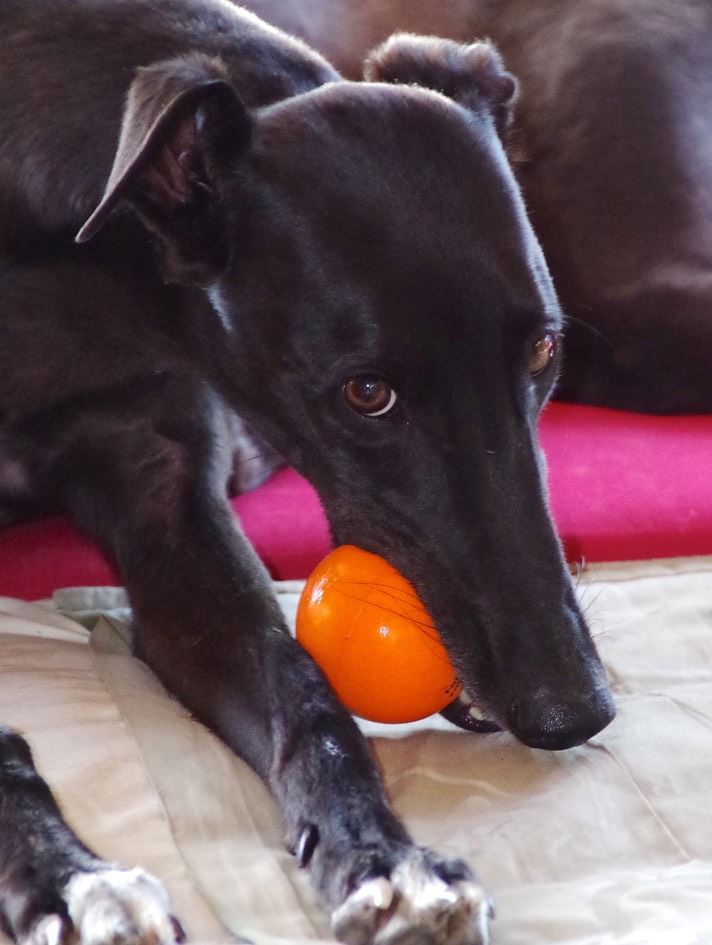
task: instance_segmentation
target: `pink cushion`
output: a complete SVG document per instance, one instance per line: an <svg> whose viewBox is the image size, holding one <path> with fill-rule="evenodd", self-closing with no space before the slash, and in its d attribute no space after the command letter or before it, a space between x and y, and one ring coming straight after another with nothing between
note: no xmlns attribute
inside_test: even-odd
<svg viewBox="0 0 712 945"><path fill-rule="evenodd" d="M284 580L305 577L330 549L328 526L314 490L290 468L278 472L258 490L238 497L232 503L245 530L273 577ZM10 526L0 530L0 595L31 599L46 597L58 588L72 586L100 586L118 584L118 579L109 563L95 545L80 534L62 517Z"/></svg>
<svg viewBox="0 0 712 945"><path fill-rule="evenodd" d="M712 554L712 417L655 417L556 403L548 407L541 422L541 437L548 462L552 508L569 560L601 561ZM328 529L315 492L292 470L282 470L258 490L238 498L233 504L248 535L275 579L304 578L329 549ZM115 584L113 571L95 547L60 518L8 527L0 531L0 594L32 599L42 597L63 586Z"/></svg>
<svg viewBox="0 0 712 945"><path fill-rule="evenodd" d="M712 416L659 417L557 403L548 406L540 426L541 441L548 460L551 507L569 560L613 561L712 554Z"/></svg>

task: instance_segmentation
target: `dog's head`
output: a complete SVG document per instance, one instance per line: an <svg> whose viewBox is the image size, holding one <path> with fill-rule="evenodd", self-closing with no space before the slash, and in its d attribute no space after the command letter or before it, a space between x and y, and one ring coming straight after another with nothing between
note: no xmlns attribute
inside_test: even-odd
<svg viewBox="0 0 712 945"><path fill-rule="evenodd" d="M197 56L144 70L133 85L115 165L104 200L79 236L87 239L120 199L127 198L166 245L173 268L204 285L215 310L214 320L196 327L214 378L239 412L315 485L324 504L336 541L356 544L387 557L414 585L433 617L466 691L491 720L531 745L558 749L582 742L605 726L614 715L605 677L575 598L548 512L536 424L556 378L562 317L548 272L506 158L501 136L515 85L488 43L464 47L448 42L400 36L369 59L366 83L336 82L252 113L244 108L219 63Z"/></svg>

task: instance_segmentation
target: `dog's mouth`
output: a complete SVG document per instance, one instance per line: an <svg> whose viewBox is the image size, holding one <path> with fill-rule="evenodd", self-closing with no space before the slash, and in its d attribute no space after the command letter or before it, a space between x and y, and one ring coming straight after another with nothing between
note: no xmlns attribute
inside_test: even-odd
<svg viewBox="0 0 712 945"><path fill-rule="evenodd" d="M463 690L458 697L440 712L443 717L453 724L465 730L482 733L489 733L502 731L502 727L496 723L486 718L476 702Z"/></svg>

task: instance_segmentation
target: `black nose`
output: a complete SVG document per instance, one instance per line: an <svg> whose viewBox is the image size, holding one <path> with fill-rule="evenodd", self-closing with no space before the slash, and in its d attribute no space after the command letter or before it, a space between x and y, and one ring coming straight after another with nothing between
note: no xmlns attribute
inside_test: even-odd
<svg viewBox="0 0 712 945"><path fill-rule="evenodd" d="M615 715L615 709L612 698L607 690L597 690L586 698L560 700L547 689L540 689L529 697L512 703L506 719L509 730L521 741L529 747L551 750L564 750L583 743L598 733L612 721Z"/></svg>

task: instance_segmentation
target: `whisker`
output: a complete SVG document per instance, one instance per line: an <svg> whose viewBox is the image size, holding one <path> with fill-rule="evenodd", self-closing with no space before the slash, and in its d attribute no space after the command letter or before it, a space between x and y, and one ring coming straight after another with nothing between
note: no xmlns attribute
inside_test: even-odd
<svg viewBox="0 0 712 945"><path fill-rule="evenodd" d="M613 349L615 344L599 329L595 327L588 322L566 312L566 321L575 322L578 326L582 327L597 337L606 344L609 348Z"/></svg>

